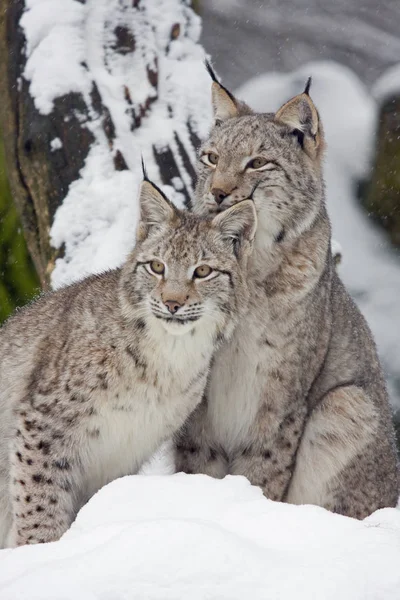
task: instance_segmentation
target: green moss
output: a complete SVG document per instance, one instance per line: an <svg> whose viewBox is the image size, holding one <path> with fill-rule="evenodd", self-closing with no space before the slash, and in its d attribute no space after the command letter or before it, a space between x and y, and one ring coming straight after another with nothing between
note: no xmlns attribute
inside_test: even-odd
<svg viewBox="0 0 400 600"><path fill-rule="evenodd" d="M4 156L4 150L1 138L0 139L0 322L4 321L15 308L28 302L39 290L39 281L28 252L17 212L13 202L6 174Z"/></svg>
<svg viewBox="0 0 400 600"><path fill-rule="evenodd" d="M195 12L200 15L201 13L201 8L200 4L201 4L200 0L192 0L191 5L191 7L194 11Z"/></svg>
<svg viewBox="0 0 400 600"><path fill-rule="evenodd" d="M373 172L370 184L365 191L364 204L368 211L388 232L394 245L400 246L400 98L391 98L381 107L377 139L377 146Z"/></svg>

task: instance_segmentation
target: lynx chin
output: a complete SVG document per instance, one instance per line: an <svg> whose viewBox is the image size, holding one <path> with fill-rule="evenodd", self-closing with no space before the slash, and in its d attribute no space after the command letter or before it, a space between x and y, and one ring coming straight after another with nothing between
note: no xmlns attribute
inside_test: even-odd
<svg viewBox="0 0 400 600"><path fill-rule="evenodd" d="M253 202L248 200L213 218L197 216L179 211L148 181L143 181L140 194L141 214L135 249L121 268L94 276L43 297L11 318L0 332L0 546L12 546L57 540L69 527L81 506L103 485L120 476L135 473L163 440L171 436L201 400L213 355L218 345L231 335L236 323L248 305L247 275L246 270L256 228L256 216Z"/></svg>
<svg viewBox="0 0 400 600"><path fill-rule="evenodd" d="M204 399L187 421L176 439L176 469L192 473L204 473L221 478L228 474L244 475L269 498L296 504L312 503L348 516L362 518L379 508L396 505L399 493L399 476L393 426L386 388L373 337L365 320L345 289L336 271L331 252L331 228L325 204L322 166L325 143L321 119L309 94L310 79L303 93L286 102L275 114L257 114L220 85L210 67L215 124L199 155L195 211L200 214L220 214L250 195L254 200L258 217L255 247L249 266L249 311L241 320L232 337L216 354Z"/></svg>

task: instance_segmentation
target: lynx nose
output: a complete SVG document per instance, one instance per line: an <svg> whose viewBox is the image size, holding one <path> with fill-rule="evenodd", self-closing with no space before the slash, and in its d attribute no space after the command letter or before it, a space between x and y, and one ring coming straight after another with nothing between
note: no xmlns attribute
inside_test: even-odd
<svg viewBox="0 0 400 600"><path fill-rule="evenodd" d="M213 194L215 201L219 206L223 201L223 200L229 195L222 190L223 189L217 188L213 188L211 191L212 195Z"/></svg>
<svg viewBox="0 0 400 600"><path fill-rule="evenodd" d="M169 300L164 302L165 305L168 309L171 314L175 314L182 305L182 304L175 300Z"/></svg>

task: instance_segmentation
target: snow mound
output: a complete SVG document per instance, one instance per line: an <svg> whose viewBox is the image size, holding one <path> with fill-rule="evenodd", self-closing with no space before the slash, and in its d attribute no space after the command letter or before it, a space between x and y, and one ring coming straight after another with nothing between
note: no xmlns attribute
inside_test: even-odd
<svg viewBox="0 0 400 600"><path fill-rule="evenodd" d="M396 600L400 595L400 512L394 509L381 509L362 522L330 513L320 508L309 506L298 507L265 500L260 490L241 477L229 477L221 481L206 476L177 474L171 477L128 477L117 480L98 492L81 511L71 529L57 543L0 551L0 596L2 600L106 600L151 599L266 600L321 600Z"/></svg>
<svg viewBox="0 0 400 600"><path fill-rule="evenodd" d="M400 338L396 324L400 323L400 261L384 232L374 225L360 205L356 195L357 182L368 175L374 143L377 114L376 102L353 72L346 67L333 62L310 62L297 71L287 74L272 73L253 78L237 91L237 95L258 111L275 111L286 101L303 90L307 79L311 75L313 79L310 94L320 113L325 132L327 144L325 171L328 210L332 221L334 239L341 245L342 259L339 269L339 274L369 323L375 337L380 355L386 370L393 406L400 410Z"/></svg>

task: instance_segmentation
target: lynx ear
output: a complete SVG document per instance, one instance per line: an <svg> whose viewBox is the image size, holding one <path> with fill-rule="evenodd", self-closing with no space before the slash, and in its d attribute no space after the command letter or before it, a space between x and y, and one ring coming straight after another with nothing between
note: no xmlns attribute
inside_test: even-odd
<svg viewBox="0 0 400 600"><path fill-rule="evenodd" d="M275 120L286 125L290 128L291 132L297 139L300 145L311 158L316 159L321 157L324 146L324 140L322 127L317 110L309 95L311 83L311 78L309 78L303 93L296 96L281 107L274 116Z"/></svg>
<svg viewBox="0 0 400 600"><path fill-rule="evenodd" d="M216 216L212 221L212 225L220 230L224 238L234 242L240 242L245 240L251 243L254 239L257 227L257 216L253 200L244 200L234 205Z"/></svg>
<svg viewBox="0 0 400 600"><path fill-rule="evenodd" d="M166 222L172 222L177 215L176 210L172 204L156 185L145 179L141 184L139 193L140 213L140 217L137 232L137 240L140 241L146 237L151 227L160 225Z"/></svg>
<svg viewBox="0 0 400 600"><path fill-rule="evenodd" d="M238 117L239 113L236 103L234 99L223 86L216 82L212 82L212 101L214 116L216 123L219 123L229 118Z"/></svg>
<svg viewBox="0 0 400 600"><path fill-rule="evenodd" d="M237 117L248 114L253 114L250 108L244 103L235 99L235 98L218 80L210 64L207 60L205 63L208 73L212 79L212 103L215 121L217 125L229 118Z"/></svg>

